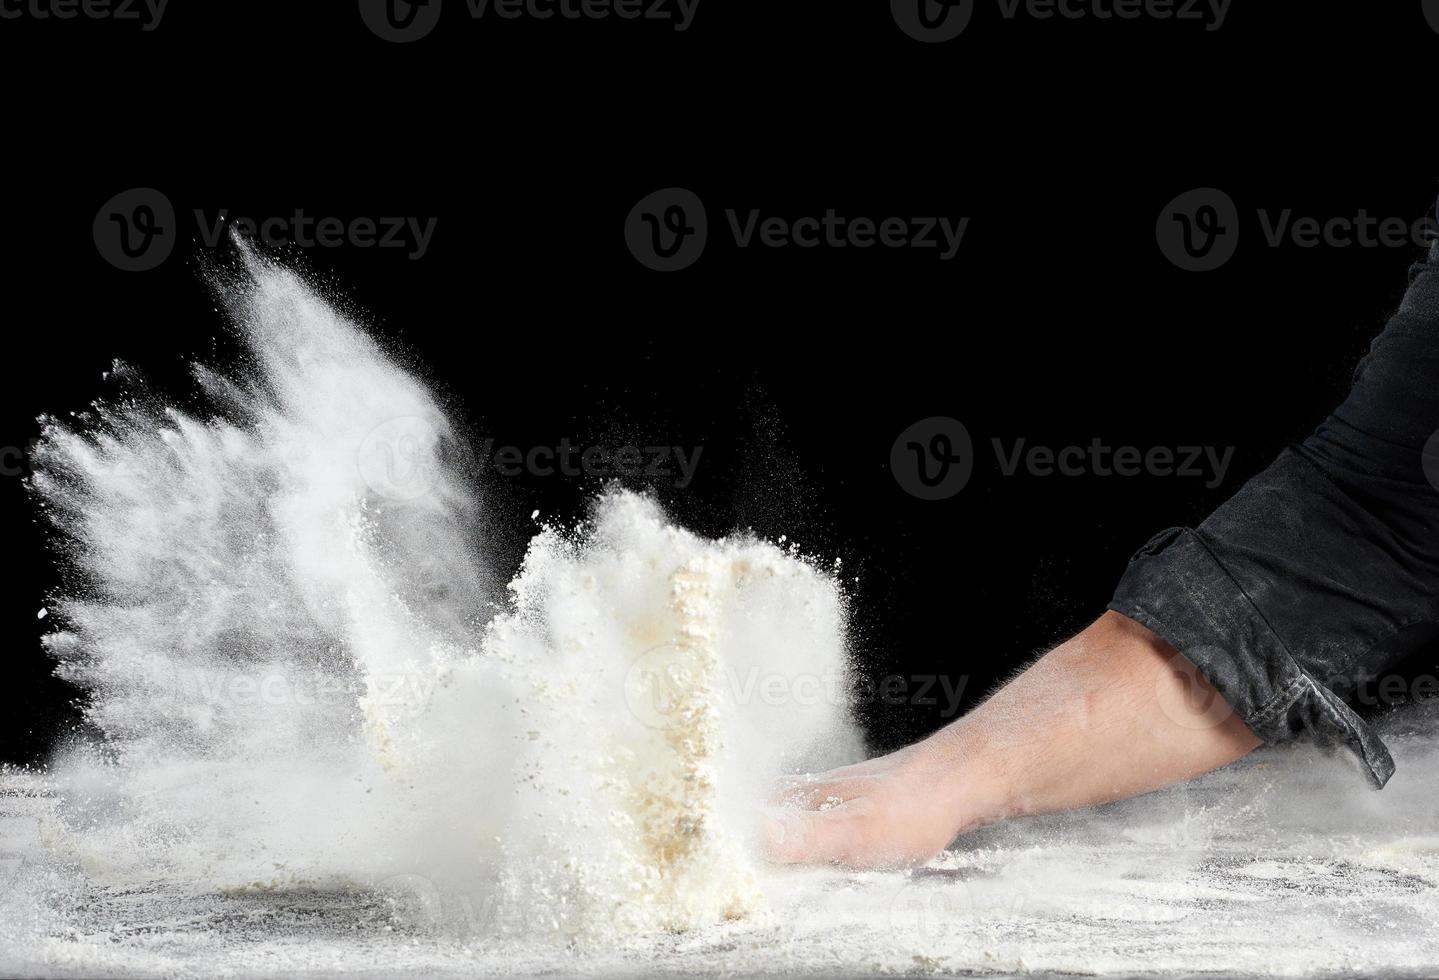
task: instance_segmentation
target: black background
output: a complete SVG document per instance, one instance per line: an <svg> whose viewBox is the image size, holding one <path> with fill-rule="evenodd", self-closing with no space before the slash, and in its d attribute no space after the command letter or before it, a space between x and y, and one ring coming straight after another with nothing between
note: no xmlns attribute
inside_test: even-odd
<svg viewBox="0 0 1439 980"><path fill-rule="evenodd" d="M519 446L634 442L705 447L691 487L654 489L679 522L710 535L746 527L842 562L853 589L856 655L868 677L967 677L966 701L1100 612L1129 555L1157 529L1200 519L1343 397L1352 367L1399 298L1418 248L1266 247L1254 213L1418 218L1433 206L1439 167L1431 138L1438 39L1416 1L1375 4L1235 1L1222 30L1176 21L1004 20L989 0L958 40L926 46L902 34L885 4L774 4L703 0L688 31L640 21L472 21L450 0L434 34L407 46L383 42L365 28L353 3L175 3L155 31L112 20L0 19L0 64L7 95L4 320L10 360L0 395L0 443L22 448L38 433L37 414L78 411L105 392L99 376L117 356L143 370L185 404L190 359L226 362L235 352L196 269L201 246L192 214L435 217L429 254L349 247L304 249L301 258L371 314L379 334L411 352L473 435ZM49 677L36 613L57 581L20 477L3 477L7 705L0 759L32 762L74 718L73 692ZM735 249L723 227L726 207L777 215L968 216L972 225L955 261L903 250ZM994 436L1034 443L1237 447L1227 479L1002 476L987 447ZM936 414L962 419L980 448L974 478L954 499L925 503L902 492L889 468L890 445L908 424ZM630 256L621 226L640 197L669 185L690 188L706 202L712 227L708 250L692 269L659 275ZM105 263L90 228L104 202L132 186L159 188L178 209L184 239L160 269L128 274ZM1206 185L1226 190L1242 213L1238 254L1219 271L1195 275L1169 264L1154 241L1157 217L1175 195ZM493 481L492 503L517 530L533 508L562 520L580 517L599 480L527 476ZM942 722L940 704L865 702L861 711L876 747L892 747ZM498 540L496 562L513 568L522 537Z"/></svg>

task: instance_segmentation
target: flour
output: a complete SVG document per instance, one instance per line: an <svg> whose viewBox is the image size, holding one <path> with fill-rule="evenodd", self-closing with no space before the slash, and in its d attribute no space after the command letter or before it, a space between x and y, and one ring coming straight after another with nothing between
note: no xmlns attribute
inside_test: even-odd
<svg viewBox="0 0 1439 980"><path fill-rule="evenodd" d="M251 353L241 373L196 372L216 412L199 416L155 401L123 364L112 375L122 391L74 423L47 422L33 489L61 536L68 586L44 605L59 672L87 689L93 733L69 739L46 772L0 771L0 974L56 976L492 976L663 972L712 975L1017 974L1432 975L1439 960L1439 846L1434 817L1439 718L1432 705L1395 716L1384 729L1400 768L1384 793L1366 792L1349 759L1302 746L1268 750L1204 779L1110 807L999 824L969 835L929 867L904 874L769 868L756 858L750 828L775 776L850 761L858 741L846 713L845 600L835 580L789 548L741 535L715 542L675 527L653 501L616 489L600 497L580 527L541 526L516 574L492 567L484 531L494 516L466 477L464 443L433 395L338 309L293 273L246 254L244 269L216 286Z"/></svg>
<svg viewBox="0 0 1439 980"><path fill-rule="evenodd" d="M762 669L769 688L798 689L803 678L843 668L843 602L832 580L771 545L751 539L710 542L668 525L653 503L621 493L602 500L592 527L577 539L546 529L534 542L513 588L515 611L496 620L485 640L485 659L504 664L521 690L532 736L518 742L517 769L526 774L517 806L519 828L507 838L514 861L506 865L510 887L558 910L554 924L572 936L602 935L609 944L655 931L682 931L755 913L764 907L763 871L753 855L752 822L776 777L853 749L840 703L789 697L775 703L732 681L749 667Z"/></svg>
<svg viewBox="0 0 1439 980"><path fill-rule="evenodd" d="M753 816L778 775L852 758L858 741L846 712L845 602L836 582L792 551L746 536L710 542L670 525L653 501L616 489L599 498L582 528L543 527L507 588L486 553L484 502L460 474L465 453L454 426L425 387L299 276L244 251L244 270L215 284L251 355L239 376L196 368L203 388L224 413L200 418L137 393L101 404L76 426L47 421L33 489L65 541L73 586L50 603L56 628L47 641L63 675L91 692L88 718L106 741L74 739L55 760L61 803L45 830L51 849L100 881L164 881L230 896L298 889L369 888L410 901L438 928L459 935L612 948L763 912L766 889L751 837ZM134 373L117 364L115 379L143 393Z"/></svg>

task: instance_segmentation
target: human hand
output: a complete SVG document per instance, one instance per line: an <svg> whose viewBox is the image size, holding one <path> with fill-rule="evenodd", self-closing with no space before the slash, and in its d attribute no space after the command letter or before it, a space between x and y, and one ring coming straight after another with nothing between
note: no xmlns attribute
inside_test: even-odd
<svg viewBox="0 0 1439 980"><path fill-rule="evenodd" d="M885 756L822 773L789 778L775 797L776 806L764 812L761 828L762 851L776 863L838 864L858 868L902 867L925 863L941 852L958 834L981 822L987 796L970 776L961 740L951 732L941 732L927 740Z"/></svg>

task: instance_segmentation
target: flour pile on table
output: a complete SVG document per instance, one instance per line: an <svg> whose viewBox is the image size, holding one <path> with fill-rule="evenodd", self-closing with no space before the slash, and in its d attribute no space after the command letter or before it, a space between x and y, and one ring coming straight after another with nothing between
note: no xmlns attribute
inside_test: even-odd
<svg viewBox="0 0 1439 980"><path fill-rule="evenodd" d="M653 501L617 489L601 497L582 527L541 529L508 587L486 559L487 512L468 478L465 442L425 385L300 276L242 249L240 271L215 277L215 291L243 338L249 358L235 377L196 367L209 407L203 416L162 403L122 364L113 373L124 394L67 423L48 420L32 489L56 527L68 581L49 609L57 630L47 641L62 674L88 691L90 732L61 751L48 782L58 801L37 831L49 853L97 883L226 895L367 889L402 897L448 934L610 947L764 912L765 888L750 836L754 813L774 777L852 756L858 741L846 711L845 603L835 579L792 551L749 537L709 541L670 525Z"/></svg>

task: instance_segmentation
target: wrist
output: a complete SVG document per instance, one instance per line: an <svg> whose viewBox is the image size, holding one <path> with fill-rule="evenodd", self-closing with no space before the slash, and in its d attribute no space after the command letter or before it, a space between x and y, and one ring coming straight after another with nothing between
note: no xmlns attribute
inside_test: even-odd
<svg viewBox="0 0 1439 980"><path fill-rule="evenodd" d="M1014 810L1009 793L1011 782L1000 771L992 743L967 716L938 731L918 747L923 748L922 764L935 785L946 812L950 814L955 836L1013 815Z"/></svg>

